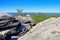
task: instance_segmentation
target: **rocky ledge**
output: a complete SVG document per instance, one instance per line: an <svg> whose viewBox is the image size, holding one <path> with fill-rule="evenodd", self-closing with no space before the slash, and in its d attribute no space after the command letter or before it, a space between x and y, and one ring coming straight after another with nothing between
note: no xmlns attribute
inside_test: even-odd
<svg viewBox="0 0 60 40"><path fill-rule="evenodd" d="M18 38L18 40L60 40L60 17L58 18L53 18L55 17L51 18L39 23L28 32L23 36Z"/></svg>

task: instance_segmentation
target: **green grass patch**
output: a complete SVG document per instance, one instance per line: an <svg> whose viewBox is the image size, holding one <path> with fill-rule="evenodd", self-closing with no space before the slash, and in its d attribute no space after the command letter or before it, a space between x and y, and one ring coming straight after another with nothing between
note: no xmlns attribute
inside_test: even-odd
<svg viewBox="0 0 60 40"><path fill-rule="evenodd" d="M43 21L52 17L59 17L57 16L52 15L51 17L51 15L39 14L31 14L31 15L34 20L36 24Z"/></svg>

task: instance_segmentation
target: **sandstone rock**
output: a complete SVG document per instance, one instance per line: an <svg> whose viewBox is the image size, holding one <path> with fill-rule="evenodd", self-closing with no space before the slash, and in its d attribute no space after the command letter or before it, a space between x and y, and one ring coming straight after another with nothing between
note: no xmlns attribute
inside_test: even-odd
<svg viewBox="0 0 60 40"><path fill-rule="evenodd" d="M0 17L3 17L1 16L7 15L12 17L12 15L7 13L0 13Z"/></svg>
<svg viewBox="0 0 60 40"><path fill-rule="evenodd" d="M33 19L32 19L31 15L26 15L27 18L30 22L32 27L33 25L34 27L35 23Z"/></svg>
<svg viewBox="0 0 60 40"><path fill-rule="evenodd" d="M26 23L28 24L22 24L27 28L25 29L29 30L33 27L30 26L30 23Z"/></svg>
<svg viewBox="0 0 60 40"><path fill-rule="evenodd" d="M22 16L20 15L16 17L19 21L20 20L21 23L25 26L26 26L27 29L30 30L34 24L35 24L33 19L32 19L31 15Z"/></svg>
<svg viewBox="0 0 60 40"><path fill-rule="evenodd" d="M34 27L27 33L23 36L18 39L19 40L60 40L60 20L57 18L52 18L48 19L40 23L39 23Z"/></svg>
<svg viewBox="0 0 60 40"><path fill-rule="evenodd" d="M0 31L0 34L3 35L7 32L11 30L3 30L5 31Z"/></svg>

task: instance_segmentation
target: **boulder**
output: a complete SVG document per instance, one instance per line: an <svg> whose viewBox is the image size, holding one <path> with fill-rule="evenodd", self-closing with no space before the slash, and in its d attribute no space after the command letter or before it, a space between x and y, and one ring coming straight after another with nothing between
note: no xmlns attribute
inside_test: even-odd
<svg viewBox="0 0 60 40"><path fill-rule="evenodd" d="M35 23L31 16L32 15L26 15L27 19L30 21L31 25L31 26L35 26Z"/></svg>
<svg viewBox="0 0 60 40"><path fill-rule="evenodd" d="M21 25L21 23L15 18L11 15L6 13L0 13L1 17L0 15L0 34L2 34L2 35L9 30L13 28L15 28L15 29Z"/></svg>
<svg viewBox="0 0 60 40"><path fill-rule="evenodd" d="M32 15L28 15L24 16L20 15L16 17L19 21L20 19L21 25L22 23L25 27L26 25L26 27L29 31L32 27L33 26L35 25L34 21L31 16Z"/></svg>
<svg viewBox="0 0 60 40"><path fill-rule="evenodd" d="M1 16L0 17L0 30L8 29L20 26L21 24L19 21L12 16L7 15L3 15Z"/></svg>

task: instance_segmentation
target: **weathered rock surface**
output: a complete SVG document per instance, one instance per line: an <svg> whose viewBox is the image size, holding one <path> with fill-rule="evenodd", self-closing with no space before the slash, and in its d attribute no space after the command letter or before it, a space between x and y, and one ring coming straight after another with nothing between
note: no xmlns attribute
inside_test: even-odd
<svg viewBox="0 0 60 40"><path fill-rule="evenodd" d="M31 22L31 26L35 25L35 23L31 16L32 15L26 15L27 19Z"/></svg>
<svg viewBox="0 0 60 40"><path fill-rule="evenodd" d="M18 39L19 40L60 40L60 19L58 18L52 18L48 19L40 23L39 23L34 27L27 33L23 36Z"/></svg>
<svg viewBox="0 0 60 40"><path fill-rule="evenodd" d="M16 17L19 21L20 19L21 25L22 23L25 27L26 25L26 27L29 31L32 27L33 25L34 27L35 23L31 16L32 15L28 15L24 16L20 15Z"/></svg>

